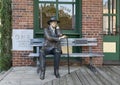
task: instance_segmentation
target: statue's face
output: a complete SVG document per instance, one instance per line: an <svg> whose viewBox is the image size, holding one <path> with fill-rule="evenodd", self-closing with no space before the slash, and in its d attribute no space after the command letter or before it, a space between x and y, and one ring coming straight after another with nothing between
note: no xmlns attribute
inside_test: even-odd
<svg viewBox="0 0 120 85"><path fill-rule="evenodd" d="M54 21L50 22L50 24L53 28L57 27L57 21Z"/></svg>

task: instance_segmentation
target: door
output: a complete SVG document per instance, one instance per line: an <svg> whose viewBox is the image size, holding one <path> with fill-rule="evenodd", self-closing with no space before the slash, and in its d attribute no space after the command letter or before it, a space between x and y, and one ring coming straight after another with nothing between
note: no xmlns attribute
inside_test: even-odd
<svg viewBox="0 0 120 85"><path fill-rule="evenodd" d="M118 0L103 0L103 48L104 58L103 58L105 62L104 63L107 61L115 61L115 62L120 60L120 55L119 57L120 53L120 38L119 31L120 25L119 21L120 19L119 15L120 5L119 6L120 1Z"/></svg>

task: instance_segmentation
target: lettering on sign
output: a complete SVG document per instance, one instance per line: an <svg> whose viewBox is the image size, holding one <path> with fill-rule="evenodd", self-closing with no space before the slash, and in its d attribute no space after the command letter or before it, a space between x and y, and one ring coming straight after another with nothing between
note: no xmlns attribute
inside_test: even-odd
<svg viewBox="0 0 120 85"><path fill-rule="evenodd" d="M21 51L28 50L33 50L31 46L30 45L30 39L34 38L33 37L33 30L27 29L21 29L23 30L19 29L13 29L12 36L12 50L21 50L19 51L23 50Z"/></svg>

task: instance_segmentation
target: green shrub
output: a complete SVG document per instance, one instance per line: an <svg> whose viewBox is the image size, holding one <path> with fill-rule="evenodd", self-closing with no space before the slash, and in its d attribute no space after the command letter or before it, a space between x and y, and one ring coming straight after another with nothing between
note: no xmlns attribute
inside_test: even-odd
<svg viewBox="0 0 120 85"><path fill-rule="evenodd" d="M7 55L6 55L2 57L0 57L0 69L1 71L6 70L8 70L11 66L11 56Z"/></svg>
<svg viewBox="0 0 120 85"><path fill-rule="evenodd" d="M10 68L11 66L12 52L11 53L12 45L12 41L11 37L12 33L12 22L11 24L12 18L11 4L11 0L1 0L2 4L1 14L0 15L1 19L1 23L2 25L0 29L1 34L0 45L0 70L6 70Z"/></svg>

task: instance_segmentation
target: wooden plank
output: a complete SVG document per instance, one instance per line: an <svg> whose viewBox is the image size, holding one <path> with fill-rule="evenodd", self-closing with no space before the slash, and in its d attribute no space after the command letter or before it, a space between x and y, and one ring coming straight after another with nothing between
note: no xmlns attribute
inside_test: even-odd
<svg viewBox="0 0 120 85"><path fill-rule="evenodd" d="M53 81L48 81L50 82L47 82L43 85L53 85Z"/></svg>
<svg viewBox="0 0 120 85"><path fill-rule="evenodd" d="M101 68L110 78L111 76L112 81L113 79L114 81L119 83L118 77L119 79L120 77L118 75L117 76L115 72L111 70L111 66L110 69L107 65L107 67Z"/></svg>
<svg viewBox="0 0 120 85"><path fill-rule="evenodd" d="M119 68L120 71L120 66L118 66L116 67Z"/></svg>
<svg viewBox="0 0 120 85"><path fill-rule="evenodd" d="M82 66L81 71L85 77L88 81L90 85L98 85L96 83L91 77L85 69L87 67L83 67Z"/></svg>
<svg viewBox="0 0 120 85"><path fill-rule="evenodd" d="M74 85L82 85L82 84L77 75L76 76L76 72L72 72L71 75L72 79L74 83Z"/></svg>
<svg viewBox="0 0 120 85"><path fill-rule="evenodd" d="M104 55L100 53L70 53L69 56L72 57L102 57ZM67 57L67 54L65 52L64 54L60 55L63 56Z"/></svg>
<svg viewBox="0 0 120 85"><path fill-rule="evenodd" d="M112 79L120 84L120 75L118 75L112 68L114 67L106 67L105 70L110 72L109 73L108 75L112 78Z"/></svg>
<svg viewBox="0 0 120 85"><path fill-rule="evenodd" d="M81 80L82 85L90 85L86 78L85 77L80 70L81 68L80 69L76 71L76 72L78 76L79 80Z"/></svg>
<svg viewBox="0 0 120 85"><path fill-rule="evenodd" d="M100 74L99 70L100 72L100 69L99 68L95 68L97 69L97 74L95 74L103 84L104 85L111 85L110 82L105 79L102 75L103 75L105 74Z"/></svg>
<svg viewBox="0 0 120 85"><path fill-rule="evenodd" d="M70 52L69 57L102 57L103 55L104 54L96 53L71 53ZM30 58L32 58L37 57L35 58L39 57L39 53L31 53L27 56ZM62 56L60 57L67 57L69 56L65 53L60 55ZM45 56L47 57L53 57L53 55L51 54L47 55Z"/></svg>
<svg viewBox="0 0 120 85"><path fill-rule="evenodd" d="M67 76L66 74L66 78L67 84L65 85L74 85L71 75L72 74L68 74Z"/></svg>
<svg viewBox="0 0 120 85"><path fill-rule="evenodd" d="M120 85L118 83L114 81L111 77L106 74L106 72L102 71L102 68L101 70L97 68L97 69L100 75L101 74L104 78L105 80L106 78L106 82L107 80L110 84L107 85L113 84L111 85Z"/></svg>
<svg viewBox="0 0 120 85"><path fill-rule="evenodd" d="M66 76L64 76L60 78L59 81L59 85L67 85Z"/></svg>
<svg viewBox="0 0 120 85"><path fill-rule="evenodd" d="M120 66L113 66L113 67L118 69L120 72Z"/></svg>
<svg viewBox="0 0 120 85"><path fill-rule="evenodd" d="M120 75L120 71L119 66L112 66L111 68L116 74Z"/></svg>
<svg viewBox="0 0 120 85"><path fill-rule="evenodd" d="M60 85L60 79L58 78L53 80L53 84L51 85Z"/></svg>
<svg viewBox="0 0 120 85"><path fill-rule="evenodd" d="M94 73L88 69L85 69L89 74L91 77L96 83L96 85L104 85L104 83L94 74L96 73Z"/></svg>

